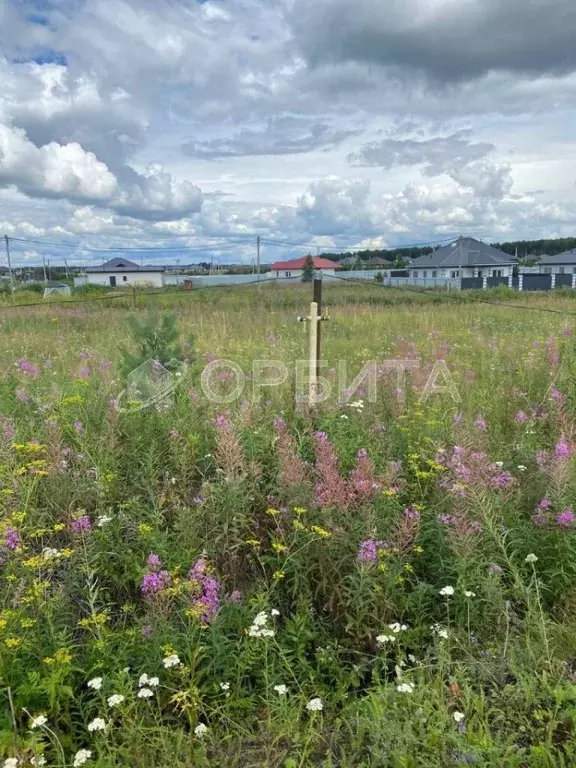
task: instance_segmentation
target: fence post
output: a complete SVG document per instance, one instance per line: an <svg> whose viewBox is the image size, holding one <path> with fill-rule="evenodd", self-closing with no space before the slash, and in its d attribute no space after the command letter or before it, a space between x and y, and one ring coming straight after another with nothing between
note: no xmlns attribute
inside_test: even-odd
<svg viewBox="0 0 576 768"><path fill-rule="evenodd" d="M554 289L556 284L556 273L552 273L551 276L551 289Z"/></svg>
<svg viewBox="0 0 576 768"><path fill-rule="evenodd" d="M576 287L576 272L573 272L572 277L571 287L574 288Z"/></svg>
<svg viewBox="0 0 576 768"><path fill-rule="evenodd" d="M486 275L483 275L482 278L482 289L485 290L486 290L488 286L487 282L488 278Z"/></svg>
<svg viewBox="0 0 576 768"><path fill-rule="evenodd" d="M508 276L508 287L511 288L513 287L513 275L511 274L509 275Z"/></svg>
<svg viewBox="0 0 576 768"><path fill-rule="evenodd" d="M519 273L518 278L518 289L519 291L523 291L523 277L524 277L523 273Z"/></svg>

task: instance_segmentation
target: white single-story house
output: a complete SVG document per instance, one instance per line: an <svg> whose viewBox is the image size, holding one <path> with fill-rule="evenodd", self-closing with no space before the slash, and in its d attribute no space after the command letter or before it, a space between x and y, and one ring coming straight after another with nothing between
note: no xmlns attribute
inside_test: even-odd
<svg viewBox="0 0 576 768"><path fill-rule="evenodd" d="M85 284L115 287L130 286L140 286L163 287L165 267L153 265L140 265L120 257L116 257L99 266L85 268Z"/></svg>
<svg viewBox="0 0 576 768"><path fill-rule="evenodd" d="M543 256L538 264L541 273L546 274L576 274L576 248L553 256Z"/></svg>
<svg viewBox="0 0 576 768"><path fill-rule="evenodd" d="M273 263L270 268L271 276L278 278L301 278L303 273L303 268L307 258L306 256L294 260L282 262L281 261ZM313 257L314 269L321 270L324 275L333 275L338 265L332 261L318 257Z"/></svg>
<svg viewBox="0 0 576 768"><path fill-rule="evenodd" d="M445 278L508 277L512 276L516 258L471 237L461 237L450 244L438 249L427 255L419 257L413 260L409 267L411 278Z"/></svg>

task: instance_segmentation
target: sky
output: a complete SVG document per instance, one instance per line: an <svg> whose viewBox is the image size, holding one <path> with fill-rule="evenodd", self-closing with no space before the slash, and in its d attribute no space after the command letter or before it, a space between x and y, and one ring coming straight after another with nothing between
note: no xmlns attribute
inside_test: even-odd
<svg viewBox="0 0 576 768"><path fill-rule="evenodd" d="M572 0L185 0L0 0L0 234L10 236L15 265L37 264L43 256L54 262L98 263L125 250L135 261L185 263L206 259L252 263L258 235L262 238L262 262L294 257L311 248L338 250L445 241L463 233L492 241L574 236L576 229L576 3Z"/></svg>

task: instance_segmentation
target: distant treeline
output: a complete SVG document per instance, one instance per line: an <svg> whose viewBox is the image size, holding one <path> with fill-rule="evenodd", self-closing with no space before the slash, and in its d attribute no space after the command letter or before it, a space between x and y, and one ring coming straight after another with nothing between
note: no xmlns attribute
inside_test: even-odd
<svg viewBox="0 0 576 768"><path fill-rule="evenodd" d="M375 257L379 257L391 262L395 262L398 260L410 260L433 252L434 248L430 246L424 247L397 248L395 249L379 249L356 251L333 253L322 253L322 258L326 258L338 262L347 257L358 258L363 262Z"/></svg>

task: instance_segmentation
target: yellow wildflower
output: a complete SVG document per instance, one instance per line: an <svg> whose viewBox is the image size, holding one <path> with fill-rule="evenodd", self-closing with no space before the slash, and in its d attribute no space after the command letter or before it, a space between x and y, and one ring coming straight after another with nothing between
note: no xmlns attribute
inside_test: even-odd
<svg viewBox="0 0 576 768"><path fill-rule="evenodd" d="M72 655L65 649L61 649L56 652L55 657L55 662L62 664L69 664L72 660Z"/></svg>
<svg viewBox="0 0 576 768"><path fill-rule="evenodd" d="M261 542L259 540L253 539L248 539L250 540L246 540L245 543L250 546L257 547L261 546Z"/></svg>
<svg viewBox="0 0 576 768"><path fill-rule="evenodd" d="M275 552L279 554L288 551L288 547L280 542L278 541L273 541L272 544L272 548Z"/></svg>
<svg viewBox="0 0 576 768"><path fill-rule="evenodd" d="M7 625L7 620L2 617L0 617L0 631L4 630Z"/></svg>
<svg viewBox="0 0 576 768"><path fill-rule="evenodd" d="M326 538L331 537L332 533L324 529L319 526L313 525L310 530L314 533L323 538Z"/></svg>
<svg viewBox="0 0 576 768"><path fill-rule="evenodd" d="M285 573L282 571L276 571L273 575L273 581L278 582L285 578Z"/></svg>
<svg viewBox="0 0 576 768"><path fill-rule="evenodd" d="M294 511L297 515L303 515L306 511L307 510L303 507L296 507L295 506Z"/></svg>
<svg viewBox="0 0 576 768"><path fill-rule="evenodd" d="M152 527L147 524L143 523L138 526L138 528L139 532L143 535L148 534L152 532Z"/></svg>
<svg viewBox="0 0 576 768"><path fill-rule="evenodd" d="M306 530L305 526L298 520L294 520L293 523L293 527L295 530L299 530L301 531Z"/></svg>
<svg viewBox="0 0 576 768"><path fill-rule="evenodd" d="M20 638L14 637L10 637L5 639L5 645L9 648L15 648L19 647L22 643L22 639Z"/></svg>
<svg viewBox="0 0 576 768"><path fill-rule="evenodd" d="M270 508L266 510L266 514L267 514L273 517L276 517L280 515L280 511L273 508Z"/></svg>
<svg viewBox="0 0 576 768"><path fill-rule="evenodd" d="M63 523L58 523L53 526L53 531L55 532L59 532L65 529L65 524Z"/></svg>

